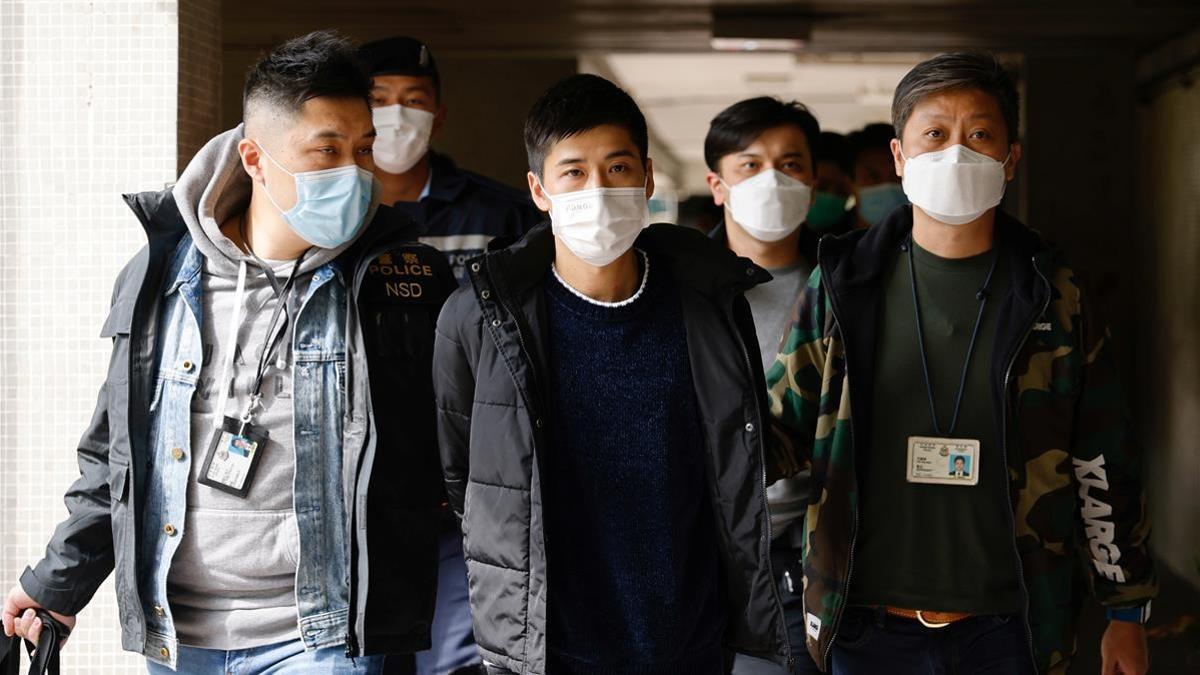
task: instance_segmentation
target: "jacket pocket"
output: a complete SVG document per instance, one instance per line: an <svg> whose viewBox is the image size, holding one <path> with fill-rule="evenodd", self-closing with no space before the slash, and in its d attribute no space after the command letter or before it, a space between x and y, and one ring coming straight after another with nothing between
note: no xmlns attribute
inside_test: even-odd
<svg viewBox="0 0 1200 675"><path fill-rule="evenodd" d="M129 487L128 483L130 470L127 464L116 463L110 463L108 480L110 492L110 498L113 503L127 503Z"/></svg>

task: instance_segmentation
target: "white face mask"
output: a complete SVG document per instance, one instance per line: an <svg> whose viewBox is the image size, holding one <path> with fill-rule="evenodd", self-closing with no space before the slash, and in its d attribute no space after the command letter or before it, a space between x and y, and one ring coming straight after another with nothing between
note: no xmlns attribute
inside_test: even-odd
<svg viewBox="0 0 1200 675"><path fill-rule="evenodd" d="M394 174L401 174L412 168L428 151L435 114L422 110L397 104L373 108L372 113L377 136L374 142L373 153L375 164L383 171Z"/></svg>
<svg viewBox="0 0 1200 675"><path fill-rule="evenodd" d="M771 169L759 173L731 187L722 181L728 191L728 204L733 220L758 241L773 242L781 240L799 228L807 216L812 200L812 191L810 186L777 170Z"/></svg>
<svg viewBox="0 0 1200 675"><path fill-rule="evenodd" d="M585 262L596 267L603 267L613 262L632 247L639 233L649 225L649 213L645 187L615 188L597 188L552 195L542 186L542 190L552 203L551 215L552 231L567 247L571 252Z"/></svg>
<svg viewBox="0 0 1200 675"><path fill-rule="evenodd" d="M939 151L926 153L906 159L903 169L902 186L910 202L938 221L950 225L959 225L971 222L1001 202L1006 186L1005 166L1009 157L1001 162L959 144Z"/></svg>

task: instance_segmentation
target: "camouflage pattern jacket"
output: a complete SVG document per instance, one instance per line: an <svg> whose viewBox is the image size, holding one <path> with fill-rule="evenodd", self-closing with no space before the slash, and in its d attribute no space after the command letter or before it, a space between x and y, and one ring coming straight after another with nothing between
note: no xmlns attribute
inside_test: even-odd
<svg viewBox="0 0 1200 675"><path fill-rule="evenodd" d="M1008 297L1001 298L995 348L989 362L995 418L1006 420L999 438L1010 476L1009 496L1031 655L1039 673L1065 673L1075 649L1075 628L1082 597L1084 558L1094 594L1108 609L1145 606L1158 589L1147 545L1149 529L1138 449L1112 359L1109 337L1076 276L1038 234L997 210L996 241L1012 258L1013 279ZM778 459L785 476L811 463L813 491L807 514L804 593L808 649L825 671L853 576L858 511L857 475L871 451L869 421L881 272L912 230L912 207L904 207L873 229L822 240L818 265L800 299L783 351L767 376L776 433L784 439Z"/></svg>

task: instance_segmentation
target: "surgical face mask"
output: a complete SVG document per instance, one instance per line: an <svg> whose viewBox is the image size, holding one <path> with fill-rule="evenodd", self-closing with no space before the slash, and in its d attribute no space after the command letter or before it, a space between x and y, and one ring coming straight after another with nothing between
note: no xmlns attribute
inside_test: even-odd
<svg viewBox="0 0 1200 675"><path fill-rule="evenodd" d="M264 183L264 192L269 200L281 213L284 221L297 235L314 246L329 249L335 249L353 240L361 230L372 201L374 175L356 165L351 165L324 170L294 173L290 172L272 157L262 144L257 143L265 156L281 170L294 178L297 199L294 206L286 211L280 207Z"/></svg>
<svg viewBox="0 0 1200 675"><path fill-rule="evenodd" d="M728 204L731 215L738 225L758 241L773 242L783 239L800 227L807 215L811 201L811 189L808 185L777 170L768 169L731 186L721 181L728 191Z"/></svg>
<svg viewBox="0 0 1200 675"><path fill-rule="evenodd" d="M845 216L847 197L823 191L817 191L811 207L809 209L805 221L813 231L820 233L828 231L837 225Z"/></svg>
<svg viewBox="0 0 1200 675"><path fill-rule="evenodd" d="M888 182L859 189L856 199L858 212L863 221L872 226L876 225L897 207L908 202L901 184Z"/></svg>
<svg viewBox="0 0 1200 675"><path fill-rule="evenodd" d="M1006 183L1005 167L1008 157L1002 162L960 145L954 145L944 149L907 158L903 169L903 189L911 202L937 221L951 225L960 225L973 221L1000 203L1004 194Z"/></svg>
<svg viewBox="0 0 1200 675"><path fill-rule="evenodd" d="M436 114L399 104L372 108L374 125L377 133L373 148L373 154L376 165L385 172L393 174L405 173L414 166L428 151L435 115Z"/></svg>
<svg viewBox="0 0 1200 675"><path fill-rule="evenodd" d="M576 257L595 267L603 267L613 262L631 248L639 233L649 225L649 213L645 187L615 188L597 188L552 195L542 185L542 189L552 204L551 215L552 231Z"/></svg>

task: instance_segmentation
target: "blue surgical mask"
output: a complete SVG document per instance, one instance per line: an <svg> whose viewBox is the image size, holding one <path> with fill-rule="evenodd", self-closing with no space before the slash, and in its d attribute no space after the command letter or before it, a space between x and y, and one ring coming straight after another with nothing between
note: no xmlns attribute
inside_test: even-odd
<svg viewBox="0 0 1200 675"><path fill-rule="evenodd" d="M315 171L292 173L273 158L260 142L259 147L271 162L294 178L297 200L294 206L286 211L280 207L264 184L264 192L273 205L281 212L283 219L296 235L315 246L327 249L336 249L353 240L360 232L371 204L374 178L372 173L354 165Z"/></svg>
<svg viewBox="0 0 1200 675"><path fill-rule="evenodd" d="M898 206L908 203L908 200L900 183L884 183L860 189L857 195L857 207L860 215L865 222L873 226L880 222Z"/></svg>

